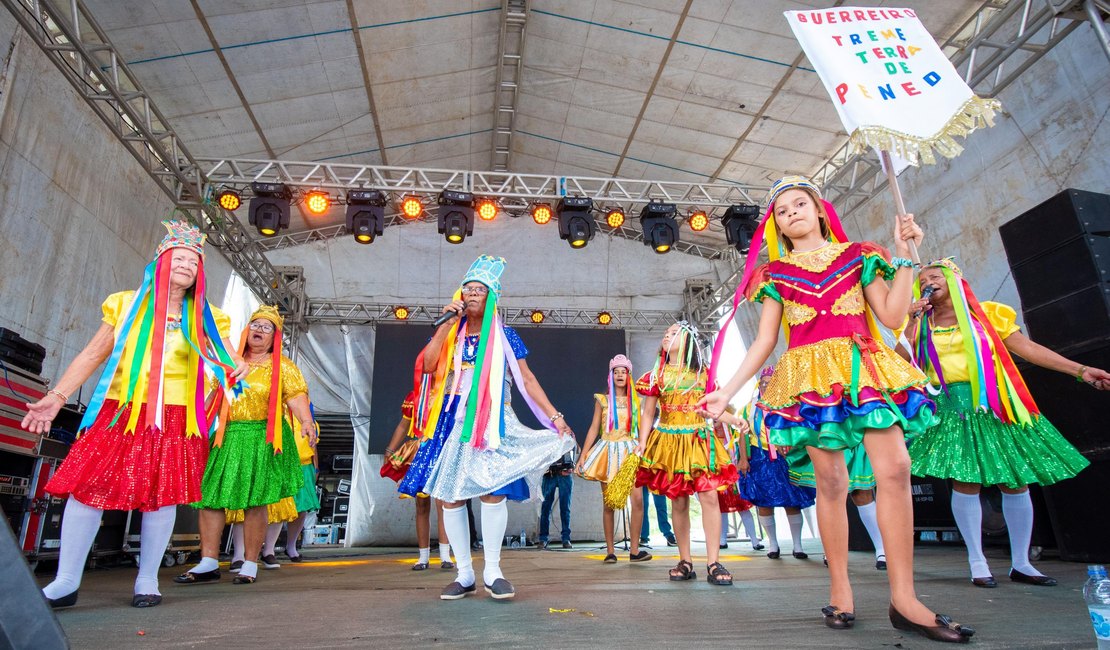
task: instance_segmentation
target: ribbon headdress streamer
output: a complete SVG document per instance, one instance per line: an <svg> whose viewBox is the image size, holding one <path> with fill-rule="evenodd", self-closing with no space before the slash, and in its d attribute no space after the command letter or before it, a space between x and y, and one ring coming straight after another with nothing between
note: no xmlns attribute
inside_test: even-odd
<svg viewBox="0 0 1110 650"><path fill-rule="evenodd" d="M554 431L554 426L525 390L518 361L504 333L504 328L497 309L502 289L500 279L506 264L504 258L482 255L471 265L453 299L461 300L461 286L476 281L487 287L488 293L483 314L479 341L469 389L460 397L463 401L458 408L465 407L465 417L460 440L479 449L497 449L504 434L504 394L507 370L511 371L524 399L539 421ZM414 424L427 437L433 433L428 425L437 420L449 395L458 395L462 372L462 354L467 332L467 317L463 316L452 326L438 354L436 366L430 381L420 380ZM449 369L453 375L450 393L446 381ZM426 370L421 356L417 361L417 371Z"/></svg>
<svg viewBox="0 0 1110 650"><path fill-rule="evenodd" d="M608 421L606 425L609 431L622 430L630 434L638 421L639 410L632 391L633 382L631 361L624 354L618 354L609 362L608 385ZM618 412L614 379L613 375L615 368L625 368L628 372L625 389L624 388L627 406L626 416L623 426L618 416Z"/></svg>
<svg viewBox="0 0 1110 650"><path fill-rule="evenodd" d="M953 258L949 257L931 263L925 267L939 269L945 277L947 290L957 317L957 324L963 340L963 352L969 372L973 405L976 409L989 408L1002 422L1028 424L1040 412L1036 404L1001 337L991 322ZM916 360L924 372L933 367L941 384L942 390L948 391L946 382L927 319L922 317L915 333L913 345ZM915 299L920 299L920 284L914 283Z"/></svg>
<svg viewBox="0 0 1110 650"><path fill-rule="evenodd" d="M153 427L162 428L164 389L163 376L173 249L179 248L191 250L200 256L195 283L186 294L182 306L180 331L190 347L187 365L187 382L193 394L186 401L186 436L208 435L208 422L203 408L205 376L203 370L206 365L225 389L229 386L229 376L235 364L219 333L211 307L206 298L203 245L206 237L198 228L184 221L162 221L169 233L158 246L155 257L145 269L142 281L115 327L115 343L79 428L83 431L92 425L101 410L114 378L119 375L122 393L119 397L119 407L110 424L115 425L127 405L132 406L125 430L129 433ZM141 406L147 407L144 422L139 426Z"/></svg>
<svg viewBox="0 0 1110 650"><path fill-rule="evenodd" d="M714 344L709 371L708 390L714 390L717 386L717 376L724 339L724 334L731 325L748 286L754 277L761 247L766 242L769 261L775 261L786 255L788 251L777 229L774 217L775 202L780 195L791 189L799 189L808 190L820 203L823 208L823 220L827 227L828 235L832 242L843 243L848 241L837 213L832 204L822 198L820 190L813 183L801 176L786 176L775 183L770 189L767 209L751 240L750 251L746 257L744 274L734 293L733 309L722 326ZM868 308L867 315L873 334L878 337L877 328ZM788 340L790 331L784 320L783 327Z"/></svg>
<svg viewBox="0 0 1110 650"><path fill-rule="evenodd" d="M283 317L279 313L277 306L261 305L250 317L241 334L238 351L241 356L246 353L251 323L257 320L265 320L271 323L274 327L271 355L271 373L268 408L267 413L266 442L271 444L275 454L282 452L282 407L284 402L281 377ZM219 421L213 445L221 448L230 413L230 402L221 395L218 398Z"/></svg>

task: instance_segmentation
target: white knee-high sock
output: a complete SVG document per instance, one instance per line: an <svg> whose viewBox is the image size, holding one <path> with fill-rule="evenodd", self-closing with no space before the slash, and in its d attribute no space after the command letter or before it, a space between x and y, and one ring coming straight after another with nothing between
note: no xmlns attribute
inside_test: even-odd
<svg viewBox="0 0 1110 650"><path fill-rule="evenodd" d="M801 539L801 535L803 523L803 514L788 514L787 517L791 533L793 545L793 552L803 552Z"/></svg>
<svg viewBox="0 0 1110 650"><path fill-rule="evenodd" d="M79 588L85 563L99 528L103 511L79 502L76 498L70 497L65 506L62 523L60 553L56 578L44 588L43 592L47 598L55 599L68 595Z"/></svg>
<svg viewBox="0 0 1110 650"><path fill-rule="evenodd" d="M874 545L876 558L885 557L885 551L877 519L877 507L873 500L871 503L857 507L859 515Z"/></svg>
<svg viewBox="0 0 1110 650"><path fill-rule="evenodd" d="M1033 567L1029 560L1029 550L1033 525L1033 508L1028 490L1018 494L1012 494L1002 493L1002 508L1008 531L1011 549L1012 563L1012 568L1024 574L1036 576L1043 575Z"/></svg>
<svg viewBox="0 0 1110 650"><path fill-rule="evenodd" d="M465 505L455 508L444 507L442 514L445 529L449 539L454 540L457 575L456 581L465 588L474 584L475 577L472 565L469 525Z"/></svg>
<svg viewBox="0 0 1110 650"><path fill-rule="evenodd" d="M981 540L982 510L978 494L965 494L953 490L951 499L952 511L959 531L964 538L968 553L968 557L972 578L985 578L991 575L988 563L983 553Z"/></svg>
<svg viewBox="0 0 1110 650"><path fill-rule="evenodd" d="M484 564L483 577L486 585L491 585L496 580L503 577L499 564L502 542L504 538L507 525L507 503L503 500L497 503L481 502L481 525L484 544ZM448 531L450 539L455 539L452 531Z"/></svg>
<svg viewBox="0 0 1110 650"><path fill-rule="evenodd" d="M233 551L232 562L245 560L245 552L244 523L237 523L233 525L232 533L233 543Z"/></svg>
<svg viewBox="0 0 1110 650"><path fill-rule="evenodd" d="M158 588L158 571L173 532L176 518L177 505L169 505L154 511L143 513L141 521L139 570L134 587L135 595L160 595Z"/></svg>
<svg viewBox="0 0 1110 650"><path fill-rule="evenodd" d="M746 510L739 513L739 515L745 530L753 547L759 545L761 541L759 535L755 522L750 510Z"/></svg>
<svg viewBox="0 0 1110 650"><path fill-rule="evenodd" d="M418 548L418 564L428 564L430 557L430 548Z"/></svg>
<svg viewBox="0 0 1110 650"><path fill-rule="evenodd" d="M776 552L780 550L777 538L776 526L774 514L770 515L759 515L759 520L764 530L770 552Z"/></svg>
<svg viewBox="0 0 1110 650"><path fill-rule="evenodd" d="M440 559L442 563L451 562L451 548L450 544L444 543L439 543L439 549Z"/></svg>
<svg viewBox="0 0 1110 650"><path fill-rule="evenodd" d="M262 553L263 556L271 555L275 553L275 545L284 525L284 522L277 522L268 525L264 541Z"/></svg>
<svg viewBox="0 0 1110 650"><path fill-rule="evenodd" d="M722 512L721 515L720 541L720 545L724 545L727 544L727 537L729 529L729 513Z"/></svg>

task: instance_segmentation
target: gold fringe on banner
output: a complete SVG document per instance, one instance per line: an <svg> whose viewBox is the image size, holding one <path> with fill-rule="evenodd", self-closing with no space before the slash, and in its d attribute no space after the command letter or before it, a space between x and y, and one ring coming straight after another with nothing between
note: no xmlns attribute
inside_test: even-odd
<svg viewBox="0 0 1110 650"><path fill-rule="evenodd" d="M640 456L630 453L623 462L617 472L607 485L603 495L605 507L614 510L623 510L635 485L636 474L640 464Z"/></svg>
<svg viewBox="0 0 1110 650"><path fill-rule="evenodd" d="M937 163L934 151L947 158L955 158L965 149L953 138L966 136L982 126L992 127L994 123L994 113L1001 110L1001 104L997 99L972 96L936 135L928 138L922 138L879 126L866 126L856 129L850 137L853 154L873 148L895 154L913 165Z"/></svg>

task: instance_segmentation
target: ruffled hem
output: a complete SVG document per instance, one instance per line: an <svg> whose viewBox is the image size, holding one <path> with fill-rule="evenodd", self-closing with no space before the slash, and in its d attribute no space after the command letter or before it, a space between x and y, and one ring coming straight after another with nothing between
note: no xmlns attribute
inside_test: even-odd
<svg viewBox="0 0 1110 650"><path fill-rule="evenodd" d="M897 424L902 426L905 437L910 440L925 431L936 422L934 403L921 391L906 391L891 397L905 422L904 426L899 417L885 401L871 401L855 406L845 400L834 405L822 407L803 402L785 411L773 411L766 414L764 420L770 431L771 442L779 446L802 447L810 446L826 449L840 449L857 447L861 442L867 429L884 429Z"/></svg>
<svg viewBox="0 0 1110 650"><path fill-rule="evenodd" d="M618 441L600 441L592 448L584 461L582 475L584 479L607 483L616 475L625 459L635 450L636 444L630 440L622 440Z"/></svg>
<svg viewBox="0 0 1110 650"><path fill-rule="evenodd" d="M105 401L95 421L73 444L61 466L45 487L46 491L58 499L72 496L82 503L100 509L153 511L165 506L191 503L202 497L201 485L209 449L208 440L202 436L186 436L186 410L184 406L166 405L163 411L163 429L151 428L141 433L124 433L132 406L126 406L114 426L109 426L119 405L114 399ZM146 405L140 409L139 422L145 421Z"/></svg>
<svg viewBox="0 0 1110 650"><path fill-rule="evenodd" d="M953 384L948 386L950 395L941 394L937 396L939 423L917 438L910 447L911 473L918 476L929 476L983 485L1002 485L1014 489L1031 484L1049 485L1074 476L1091 463L1043 416L1034 416L1030 425L1004 423L991 412L972 409L968 384Z"/></svg>
<svg viewBox="0 0 1110 650"><path fill-rule="evenodd" d="M321 505L319 499L316 487L316 481L317 475L315 466L310 462L301 464L301 471L303 479L302 487L298 491L293 498L298 513L313 511L318 511Z"/></svg>
<svg viewBox="0 0 1110 650"><path fill-rule="evenodd" d="M212 448L202 484L202 495L195 507L210 509L244 509L272 504L293 495L301 488L303 481L298 455L290 451L275 454L272 446L266 442L266 421L231 422L227 425L223 446ZM283 450L295 450L295 440L288 422L282 422Z"/></svg>
<svg viewBox="0 0 1110 650"><path fill-rule="evenodd" d="M714 474L698 469L691 475L682 473L670 474L665 470L640 467L636 477L636 487L646 487L652 492L673 499L692 495L699 492L720 491L735 483L739 478L739 474L735 466L730 463L720 468Z"/></svg>
<svg viewBox="0 0 1110 650"><path fill-rule="evenodd" d="M381 477L393 480L394 482L399 483L403 480L409 469L410 465L409 463L399 466L394 466L387 457L379 472Z"/></svg>
<svg viewBox="0 0 1110 650"><path fill-rule="evenodd" d="M753 504L741 496L735 484L719 494L719 505L721 513L728 513L743 512L752 508Z"/></svg>
<svg viewBox="0 0 1110 650"><path fill-rule="evenodd" d="M844 450L845 462L847 468L849 492L875 489L876 481L872 466L862 444L853 448ZM813 465L808 453L803 449L792 449L787 455L789 467L788 475L790 482L801 489L816 489L816 481Z"/></svg>
<svg viewBox="0 0 1110 650"><path fill-rule="evenodd" d="M283 523L294 521L299 515L294 499L291 497L286 497L275 503L267 505L268 524ZM225 511L225 523L230 524L242 524L245 519L245 510L241 509L229 509Z"/></svg>
<svg viewBox="0 0 1110 650"><path fill-rule="evenodd" d="M789 466L785 456L780 454L775 460L771 460L768 452L753 445L750 449L750 467L749 472L740 476L738 487L741 495L758 507L781 507L804 508L814 506L816 494L814 488L802 487L792 484L789 477Z"/></svg>

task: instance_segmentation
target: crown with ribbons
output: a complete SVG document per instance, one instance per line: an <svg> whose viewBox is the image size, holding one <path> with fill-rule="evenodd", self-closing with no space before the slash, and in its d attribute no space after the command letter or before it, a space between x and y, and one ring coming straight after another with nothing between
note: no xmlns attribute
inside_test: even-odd
<svg viewBox="0 0 1110 650"><path fill-rule="evenodd" d="M502 288L500 279L506 267L506 259L483 254L474 261L463 278L460 286L472 282L479 282L486 286L494 294L501 295Z"/></svg>
<svg viewBox="0 0 1110 650"><path fill-rule="evenodd" d="M156 257L168 250L175 248L185 248L193 251L203 258L204 252L203 247L207 236L194 225L188 222L180 220L166 220L161 223L169 231L156 250Z"/></svg>

